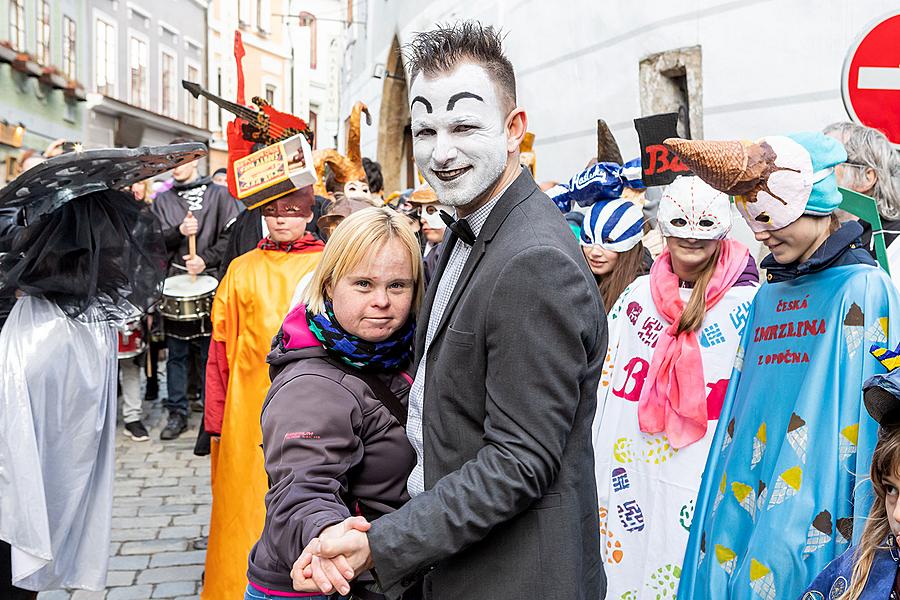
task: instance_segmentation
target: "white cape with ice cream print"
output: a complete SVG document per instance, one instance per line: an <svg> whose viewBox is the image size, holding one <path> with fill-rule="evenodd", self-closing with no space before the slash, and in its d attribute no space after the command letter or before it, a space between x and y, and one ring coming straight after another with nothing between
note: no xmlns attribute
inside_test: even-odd
<svg viewBox="0 0 900 600"><path fill-rule="evenodd" d="M654 306L649 275L639 278L625 290L609 314L609 348L598 392L598 411L593 424L593 433L602 545L608 584L607 598L634 600L641 598L675 598L697 494L715 428L751 303L758 288L754 285L732 287L708 313L698 334L711 419L704 438L678 451L671 447L664 433L650 435L640 431L638 420L638 402L658 339L668 324ZM687 303L691 289L681 289L682 299Z"/></svg>

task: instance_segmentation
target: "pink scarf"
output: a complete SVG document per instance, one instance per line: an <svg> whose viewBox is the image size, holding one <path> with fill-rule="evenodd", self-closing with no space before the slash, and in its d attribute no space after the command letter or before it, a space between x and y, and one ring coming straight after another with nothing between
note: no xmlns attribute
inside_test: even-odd
<svg viewBox="0 0 900 600"><path fill-rule="evenodd" d="M650 272L651 295L656 308L669 325L660 336L653 355L646 381L639 400L638 416L641 432L652 433L665 432L672 447L678 449L702 439L707 431L708 416L705 379L697 334L693 331L675 335L686 303L681 299L679 278L672 270L670 253L666 248L653 265ZM706 289L706 311L710 310L728 291L738 279L748 264L749 250L735 240L722 240L715 272Z"/></svg>

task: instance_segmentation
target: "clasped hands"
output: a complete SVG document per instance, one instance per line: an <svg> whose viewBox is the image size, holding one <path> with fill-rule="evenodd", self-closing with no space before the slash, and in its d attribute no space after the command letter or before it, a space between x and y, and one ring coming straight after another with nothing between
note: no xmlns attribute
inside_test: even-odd
<svg viewBox="0 0 900 600"><path fill-rule="evenodd" d="M366 532L372 526L364 517L350 517L339 523L323 529L318 537L311 540L294 564L291 573L294 590L304 592L321 592L326 595L336 591L342 595L349 594L351 580L372 567L372 561Z"/></svg>

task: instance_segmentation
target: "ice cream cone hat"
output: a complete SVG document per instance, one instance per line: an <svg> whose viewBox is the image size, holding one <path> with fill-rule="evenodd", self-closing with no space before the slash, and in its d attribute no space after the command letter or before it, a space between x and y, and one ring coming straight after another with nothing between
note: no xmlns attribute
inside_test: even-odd
<svg viewBox="0 0 900 600"><path fill-rule="evenodd" d="M821 216L831 214L841 202L832 167L846 160L846 152L838 141L819 133L798 133L784 136L768 136L756 142L691 140L676 138L666 139L664 144L671 150L698 176L715 189L735 197L735 204L753 231L777 230L791 224L804 214Z"/></svg>

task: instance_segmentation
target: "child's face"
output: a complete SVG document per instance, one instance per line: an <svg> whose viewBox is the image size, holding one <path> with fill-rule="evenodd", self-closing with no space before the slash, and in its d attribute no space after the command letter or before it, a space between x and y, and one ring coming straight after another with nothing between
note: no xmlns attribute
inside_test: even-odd
<svg viewBox="0 0 900 600"><path fill-rule="evenodd" d="M898 493L900 493L900 474L895 474L892 476L885 476L883 479L883 485L886 491L885 500L885 507L891 532L900 543L900 502L898 502Z"/></svg>

